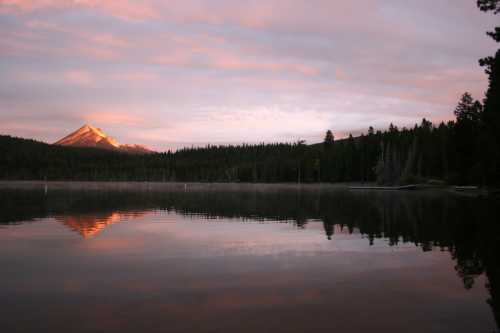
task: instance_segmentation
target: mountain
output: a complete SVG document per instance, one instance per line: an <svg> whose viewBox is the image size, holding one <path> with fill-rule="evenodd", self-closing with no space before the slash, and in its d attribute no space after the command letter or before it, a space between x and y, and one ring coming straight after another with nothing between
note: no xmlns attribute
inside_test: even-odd
<svg viewBox="0 0 500 333"><path fill-rule="evenodd" d="M105 134L101 129L89 125L85 125L53 144L63 146L86 147L90 147L99 148L130 153L137 153L141 154L154 152L144 146L132 144L121 144L113 138Z"/></svg>

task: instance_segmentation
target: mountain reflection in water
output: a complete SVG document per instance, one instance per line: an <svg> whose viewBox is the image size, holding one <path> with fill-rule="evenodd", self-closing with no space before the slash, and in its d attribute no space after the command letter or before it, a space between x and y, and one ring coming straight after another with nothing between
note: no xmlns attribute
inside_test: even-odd
<svg viewBox="0 0 500 333"><path fill-rule="evenodd" d="M147 211L141 212L120 212L117 211L106 214L66 215L54 217L59 222L73 230L79 234L84 238L88 238L97 234L111 224L121 221L137 218L144 215Z"/></svg>
<svg viewBox="0 0 500 333"><path fill-rule="evenodd" d="M445 193L427 192L352 192L345 190L309 187L298 189L248 186L236 189L214 188L209 187L188 191L183 189L136 191L131 188L120 189L108 188L97 190L73 189L69 191L61 189L45 191L41 189L0 189L0 231L10 225L34 223L43 218L52 218L90 241L97 238L106 230L111 231L121 221L141 222L160 212L166 214L173 213L210 222L220 221L226 224L232 221L252 223L275 223L298 231L293 242L283 237L283 245L275 234L268 242L261 233L253 239L251 232L234 237L234 241L247 238L246 246L256 248L279 244L280 248L292 249L300 246L300 233L308 230L315 233L325 241L335 239L335 235L361 234L367 247L382 239L387 246L396 248L404 244L414 244L424 251L448 251L455 262L455 271L466 289L471 289L478 278L484 274L489 295L487 302L493 311L495 322L499 324L500 254L500 231L497 201L493 199L461 197ZM233 234L245 228L236 227L221 236ZM314 248L321 251L324 242ZM269 304L274 300L258 300ZM198 227L200 233L205 229Z"/></svg>

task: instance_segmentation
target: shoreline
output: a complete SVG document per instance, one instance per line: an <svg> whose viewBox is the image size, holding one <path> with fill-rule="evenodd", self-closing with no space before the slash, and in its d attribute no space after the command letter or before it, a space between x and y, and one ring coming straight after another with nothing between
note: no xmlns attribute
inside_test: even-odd
<svg viewBox="0 0 500 333"><path fill-rule="evenodd" d="M408 188L395 186L393 190L388 190L388 186L379 186L375 183L264 183L207 182L152 182L146 181L142 182L136 181L53 181L31 180L0 180L0 189L42 189L46 191L51 190L124 190L147 191L161 190L170 191L204 191L208 190L241 191L249 190L258 191L281 190L344 190L354 192L393 192L400 193L419 192L450 193L465 196L475 196L488 195L491 193L498 193L498 189L479 188L467 191L459 191L456 187L451 185L441 186L422 184L416 184Z"/></svg>

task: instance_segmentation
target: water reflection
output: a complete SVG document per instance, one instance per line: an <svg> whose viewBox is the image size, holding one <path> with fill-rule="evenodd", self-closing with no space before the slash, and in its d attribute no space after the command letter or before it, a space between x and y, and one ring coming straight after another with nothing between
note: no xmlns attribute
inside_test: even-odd
<svg viewBox="0 0 500 333"><path fill-rule="evenodd" d="M139 219L149 213L164 211L211 221L235 219L239 221L275 223L299 230L311 230L324 240L335 240L335 236L341 234L359 233L365 237L367 244L372 245L380 238L393 248L403 244L414 244L424 251L445 251L450 253L455 263L455 271L466 289L471 289L482 274L486 275L486 287L489 293L488 303L493 311L497 326L499 322L500 276L500 227L498 223L498 202L494 199L459 197L451 194L430 192L387 193L371 192L352 192L344 190L329 190L325 188L309 188L298 190L248 187L237 190L207 189L192 191L164 190L135 191L126 189L88 190L48 190L41 189L27 190L0 190L0 225L20 224L34 222L41 218L52 217L57 221L85 238L95 238L106 228L112 229L119 221ZM262 295L254 300L268 305L285 301L277 297L267 299ZM233 299L226 300L234 306L239 303ZM310 228L318 223L322 223L322 228ZM303 297L314 299L314 292ZM254 246L262 246L262 242L256 242ZM244 233L241 237L252 237Z"/></svg>
<svg viewBox="0 0 500 333"><path fill-rule="evenodd" d="M96 235L110 225L114 223L126 220L133 219L143 216L146 212L120 212L117 211L106 214L92 214L70 215L56 216L55 219L59 222L68 227L79 234L84 238L89 238Z"/></svg>

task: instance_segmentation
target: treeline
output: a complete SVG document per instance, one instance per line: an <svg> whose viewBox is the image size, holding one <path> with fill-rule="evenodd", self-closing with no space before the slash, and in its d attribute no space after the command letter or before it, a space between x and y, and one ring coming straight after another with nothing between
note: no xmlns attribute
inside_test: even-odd
<svg viewBox="0 0 500 333"><path fill-rule="evenodd" d="M438 179L451 183L478 183L482 181L480 172L476 172L475 147L470 143L469 131L476 131L476 124L469 128L460 121L434 126L424 118L421 124L410 129L399 129L392 125L384 132L369 129L366 135L339 140L334 140L333 134L329 130L322 144L307 145L303 142L230 146L212 146L184 149L174 152L135 155L90 148L76 148L55 146L29 140L0 136L0 179L42 180L169 181L228 182L362 182L401 183L418 182L428 179ZM462 147L460 143L463 134L465 139Z"/></svg>

